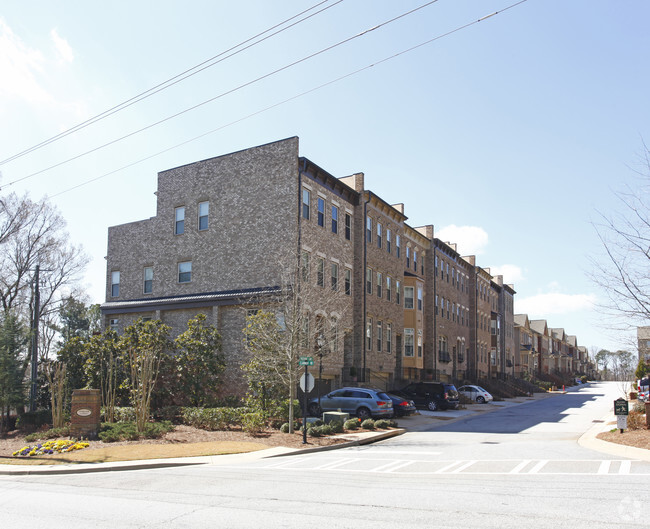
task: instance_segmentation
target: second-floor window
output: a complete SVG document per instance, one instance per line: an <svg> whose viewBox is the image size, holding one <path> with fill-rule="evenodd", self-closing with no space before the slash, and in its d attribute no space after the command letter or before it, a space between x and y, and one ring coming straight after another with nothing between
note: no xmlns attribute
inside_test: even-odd
<svg viewBox="0 0 650 529"><path fill-rule="evenodd" d="M331 287L333 291L337 291L338 289L338 264L336 263L331 263Z"/></svg>
<svg viewBox="0 0 650 529"><path fill-rule="evenodd" d="M379 272L377 272L377 283L376 281L377 289L377 297L381 298L382 296L382 283L383 279L382 278L382 274Z"/></svg>
<svg viewBox="0 0 650 529"><path fill-rule="evenodd" d="M345 236L346 240L351 240L352 219L351 215L347 213L345 215Z"/></svg>
<svg viewBox="0 0 650 529"><path fill-rule="evenodd" d="M382 351L383 341L383 328L382 321L378 320L377 323L377 351L380 352Z"/></svg>
<svg viewBox="0 0 650 529"><path fill-rule="evenodd" d="M401 304L401 282L400 280L396 280L396 302L398 305Z"/></svg>
<svg viewBox="0 0 650 529"><path fill-rule="evenodd" d="M176 207L175 210L175 234L178 235L185 233L184 232L185 208L186 207Z"/></svg>
<svg viewBox="0 0 650 529"><path fill-rule="evenodd" d="M209 201L199 203L198 210L198 227L199 231L208 230L209 210Z"/></svg>
<svg viewBox="0 0 650 529"><path fill-rule="evenodd" d="M373 271L371 268L367 268L366 275L366 284L367 292L368 294L372 294L373 286L372 281Z"/></svg>
<svg viewBox="0 0 650 529"><path fill-rule="evenodd" d="M338 233L338 214L339 210L337 206L332 206L331 211L331 229L334 234Z"/></svg>
<svg viewBox="0 0 650 529"><path fill-rule="evenodd" d="M386 297L387 301L391 301L392 295L392 281L390 276L386 276Z"/></svg>

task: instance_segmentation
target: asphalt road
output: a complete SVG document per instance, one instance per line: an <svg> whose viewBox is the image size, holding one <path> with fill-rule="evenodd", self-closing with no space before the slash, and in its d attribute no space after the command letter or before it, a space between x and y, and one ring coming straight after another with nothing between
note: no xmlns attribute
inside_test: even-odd
<svg viewBox="0 0 650 529"><path fill-rule="evenodd" d="M429 427L369 446L241 463L132 471L65 475L0 476L0 519L5 527L92 528L204 527L251 528L301 527L364 528L368 527L521 528L570 527L574 528L649 527L648 502L643 498L650 485L650 462L608 456L579 446L577 440L584 432L605 418L620 390L616 384L594 384L576 391L455 421L433 429Z"/></svg>

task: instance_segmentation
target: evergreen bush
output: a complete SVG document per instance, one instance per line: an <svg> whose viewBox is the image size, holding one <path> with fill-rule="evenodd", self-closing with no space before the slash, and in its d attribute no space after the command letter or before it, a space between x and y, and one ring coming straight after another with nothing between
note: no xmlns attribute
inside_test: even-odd
<svg viewBox="0 0 650 529"><path fill-rule="evenodd" d="M375 421L369 418L364 420L361 424L361 428L370 430L374 430L375 428Z"/></svg>

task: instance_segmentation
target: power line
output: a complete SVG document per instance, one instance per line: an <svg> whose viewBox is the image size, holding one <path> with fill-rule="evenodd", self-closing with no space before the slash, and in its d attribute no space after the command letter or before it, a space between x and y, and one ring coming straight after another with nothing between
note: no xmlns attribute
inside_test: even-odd
<svg viewBox="0 0 650 529"><path fill-rule="evenodd" d="M0 162L0 166L10 162L54 142L127 108L178 83L234 56L289 29L294 26L335 6L344 0L339 0L332 4L258 40L258 38L332 0L324 0L311 7L281 22L202 62L151 88L105 111L54 136L16 154Z"/></svg>
<svg viewBox="0 0 650 529"><path fill-rule="evenodd" d="M500 10L463 25L413 46L346 74L259 110L237 119L228 123L158 152L96 177L59 192L49 197L53 198L74 190L149 160L210 135L275 108L336 83L406 54L479 23L487 19L524 3L529 0L521 0Z"/></svg>
<svg viewBox="0 0 650 529"><path fill-rule="evenodd" d="M324 53L359 38L437 2L439 0L432 0L404 13L336 43L286 65L222 93L218 95L148 125L89 150L38 171L12 181L5 185L6 187L38 175L83 157L145 131L203 106L216 100L266 79Z"/></svg>

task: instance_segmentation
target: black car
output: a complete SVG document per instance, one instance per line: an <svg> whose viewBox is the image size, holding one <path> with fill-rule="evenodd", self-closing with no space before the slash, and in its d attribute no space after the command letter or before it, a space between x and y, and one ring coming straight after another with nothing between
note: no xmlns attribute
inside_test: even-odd
<svg viewBox="0 0 650 529"><path fill-rule="evenodd" d="M416 407L413 401L405 399L396 395L391 394L387 392L387 395L393 403L393 411L395 417L401 417L410 415L416 411Z"/></svg>
<svg viewBox="0 0 650 529"><path fill-rule="evenodd" d="M398 390L390 390L391 393L414 402L416 407L427 409L431 411L451 409L457 409L459 406L459 395L457 390L453 384L438 382L416 382L410 384L403 388Z"/></svg>

